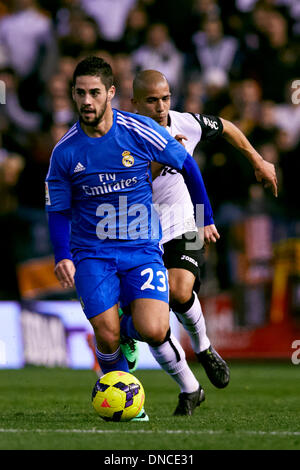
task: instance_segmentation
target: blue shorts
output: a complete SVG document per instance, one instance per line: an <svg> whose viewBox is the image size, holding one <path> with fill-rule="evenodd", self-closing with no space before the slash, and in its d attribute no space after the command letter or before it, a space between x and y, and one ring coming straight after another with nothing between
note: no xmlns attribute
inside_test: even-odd
<svg viewBox="0 0 300 470"><path fill-rule="evenodd" d="M127 306L134 300L138 298L149 298L169 302L169 290L167 272L162 260L162 253L158 247L144 248L146 247L136 248L125 246L120 249L112 248L101 250L101 257L93 258L85 258L80 261L76 267L75 278L76 289L84 312L87 318L93 317L105 311L119 302L121 307Z"/></svg>

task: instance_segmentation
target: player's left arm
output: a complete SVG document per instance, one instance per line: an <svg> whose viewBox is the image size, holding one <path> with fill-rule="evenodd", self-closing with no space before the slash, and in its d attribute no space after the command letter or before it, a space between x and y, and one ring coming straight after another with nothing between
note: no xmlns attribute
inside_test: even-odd
<svg viewBox="0 0 300 470"><path fill-rule="evenodd" d="M153 161L151 164L152 180L154 181L155 178L159 176L161 172L164 167L165 166L161 164ZM187 137L182 134L177 134L174 138L185 147L183 140L188 140Z"/></svg>
<svg viewBox="0 0 300 470"><path fill-rule="evenodd" d="M191 155L187 153L186 159L184 161L182 169L179 171L182 173L194 206L196 223L198 227L204 231L204 239L205 243L216 242L220 237L220 236L214 223L212 208L210 202L200 170L197 163ZM204 215L203 224L199 217L197 209L204 206Z"/></svg>
<svg viewBox="0 0 300 470"><path fill-rule="evenodd" d="M245 156L253 166L256 178L258 182L264 182L264 187L270 187L275 197L277 197L277 180L275 166L271 163L266 161L255 149L240 129L231 122L222 118L220 118L223 125L223 129L222 136Z"/></svg>
<svg viewBox="0 0 300 470"><path fill-rule="evenodd" d="M210 225L205 225L203 229L204 234L203 232L204 241L208 244L212 242L216 243L220 236L216 227L215 224L208 224ZM185 135L181 134L177 134L176 136L175 134L175 139L185 147L184 141L187 141L188 139Z"/></svg>
<svg viewBox="0 0 300 470"><path fill-rule="evenodd" d="M185 148L169 135L168 137L169 141L163 152L158 152L155 161L172 167L182 174L193 204L194 205L196 222L198 226L206 226L214 224L212 208L210 202L199 166L193 157L187 152ZM199 209L204 208L204 221L202 221L201 212L199 214Z"/></svg>
<svg viewBox="0 0 300 470"><path fill-rule="evenodd" d="M161 164L153 161L151 163L152 181L154 181L155 178L159 176L164 166L164 165Z"/></svg>
<svg viewBox="0 0 300 470"><path fill-rule="evenodd" d="M220 236L216 227L214 223L210 225L208 221L208 225L204 225L203 230L203 235L205 243L209 244L210 242L216 243ZM181 134L177 134L174 138L185 147L184 141L187 141L188 139L185 135ZM202 230L200 227L200 231Z"/></svg>
<svg viewBox="0 0 300 470"><path fill-rule="evenodd" d="M201 172L197 163L194 159L178 141L167 132L164 128L153 121L153 126L157 134L160 134L163 139L163 144L158 152L157 145L148 147L153 157L152 162L170 166L174 168L182 174L191 197L192 202L194 206L196 223L198 227L205 227L204 234L204 239L207 244L220 238L214 224L212 207L211 206L204 183ZM204 215L202 218L201 209L203 209Z"/></svg>

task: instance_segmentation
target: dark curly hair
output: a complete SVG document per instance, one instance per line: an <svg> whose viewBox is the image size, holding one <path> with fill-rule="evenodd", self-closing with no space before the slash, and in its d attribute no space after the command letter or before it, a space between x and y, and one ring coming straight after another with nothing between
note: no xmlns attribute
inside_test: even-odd
<svg viewBox="0 0 300 470"><path fill-rule="evenodd" d="M107 90L113 85L113 74L112 69L109 63L105 62L102 58L95 56L90 56L78 63L74 71L73 76L73 86L75 86L77 76L95 76L100 77L102 82Z"/></svg>

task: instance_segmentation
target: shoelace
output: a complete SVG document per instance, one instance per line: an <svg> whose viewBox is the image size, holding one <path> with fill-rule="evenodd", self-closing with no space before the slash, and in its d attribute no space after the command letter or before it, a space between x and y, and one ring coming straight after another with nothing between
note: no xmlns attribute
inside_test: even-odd
<svg viewBox="0 0 300 470"><path fill-rule="evenodd" d="M131 338L130 337L128 343L130 348L132 352L135 350L135 344L133 339Z"/></svg>
<svg viewBox="0 0 300 470"><path fill-rule="evenodd" d="M214 354L210 353L206 355L206 360L212 364L214 366L220 365L218 366L223 366L223 362L217 354Z"/></svg>
<svg viewBox="0 0 300 470"><path fill-rule="evenodd" d="M128 344L132 352L133 351L135 350L135 344L134 339L133 339L129 337L122 337L121 339L121 343L124 344Z"/></svg>

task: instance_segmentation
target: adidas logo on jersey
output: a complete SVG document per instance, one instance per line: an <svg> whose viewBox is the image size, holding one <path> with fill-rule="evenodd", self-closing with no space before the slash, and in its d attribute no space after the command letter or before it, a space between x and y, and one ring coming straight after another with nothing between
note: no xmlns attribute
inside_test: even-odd
<svg viewBox="0 0 300 470"><path fill-rule="evenodd" d="M76 166L74 170L74 174L75 173L85 170L86 168L79 162Z"/></svg>

